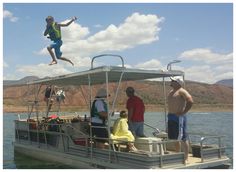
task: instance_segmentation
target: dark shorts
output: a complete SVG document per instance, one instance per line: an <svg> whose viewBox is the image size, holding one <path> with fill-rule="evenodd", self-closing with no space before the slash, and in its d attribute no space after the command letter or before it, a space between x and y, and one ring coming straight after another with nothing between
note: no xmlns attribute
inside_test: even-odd
<svg viewBox="0 0 236 172"><path fill-rule="evenodd" d="M92 131L92 135L96 137L105 138L107 139L94 139L98 142L104 143L107 142L108 137L108 133L106 128L94 128L93 126ZM92 123L91 124L91 125L97 127L95 126L104 127L106 126L104 124Z"/></svg>
<svg viewBox="0 0 236 172"><path fill-rule="evenodd" d="M178 120L174 120L168 119L168 137L169 139L180 140L186 141L187 139L186 124L187 120L186 116L181 116L183 117L178 117Z"/></svg>

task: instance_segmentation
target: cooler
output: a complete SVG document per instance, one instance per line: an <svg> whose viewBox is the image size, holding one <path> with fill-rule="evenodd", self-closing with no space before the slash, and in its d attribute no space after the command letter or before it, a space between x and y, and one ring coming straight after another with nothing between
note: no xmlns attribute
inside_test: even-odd
<svg viewBox="0 0 236 172"><path fill-rule="evenodd" d="M155 152L160 153L160 148L158 147L160 147L158 143L162 142L162 139L161 138L151 137L137 137L134 144L135 146L138 150L142 150L150 152ZM163 146L161 143L161 154L165 153L164 152L163 150Z"/></svg>

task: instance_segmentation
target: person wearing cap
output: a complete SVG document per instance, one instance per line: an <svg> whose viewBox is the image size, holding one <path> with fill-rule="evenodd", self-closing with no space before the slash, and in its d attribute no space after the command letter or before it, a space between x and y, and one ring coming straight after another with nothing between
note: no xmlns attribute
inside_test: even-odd
<svg viewBox="0 0 236 172"><path fill-rule="evenodd" d="M191 109L193 102L192 96L190 95L188 91L183 88L183 86L184 82L182 77L177 76L175 77L170 77L171 81L170 85L172 88L168 95L168 137L169 139L178 140L175 145L177 153L178 152L180 152L181 148L181 140L183 144L183 148L185 155L185 162L187 163L188 159L189 145L187 139L186 127L187 123L186 113Z"/></svg>
<svg viewBox="0 0 236 172"><path fill-rule="evenodd" d="M127 87L126 92L127 97L128 95L128 101L127 99L126 107L128 110L128 120L129 128L135 136L141 137L145 137L144 132L144 117L145 107L142 99L135 95L135 91L133 87Z"/></svg>
<svg viewBox="0 0 236 172"><path fill-rule="evenodd" d="M65 27L70 25L70 24L78 18L74 17L71 20L65 24L55 22L53 17L52 16L48 16L45 20L46 20L46 24L47 22L46 28L44 32L44 36L50 35L47 37L53 41L53 42L49 47L48 45L47 49L51 55L52 61L49 65L57 64L57 60L55 58L66 61L74 65L72 61L64 57L62 57L62 53L60 49L63 43L61 37L61 27ZM52 50L53 48L55 51L55 55ZM56 58L54 57L56 56Z"/></svg>
<svg viewBox="0 0 236 172"><path fill-rule="evenodd" d="M96 143L96 147L99 148L103 149L104 148L104 144L107 140L108 136L108 132L106 128L96 128L99 127L106 127L106 122L108 115L107 102L106 104L105 100L107 97L107 93L106 89L102 88L97 91L97 93L95 99L92 104L91 113L91 121L92 131L92 135L100 138L95 139Z"/></svg>

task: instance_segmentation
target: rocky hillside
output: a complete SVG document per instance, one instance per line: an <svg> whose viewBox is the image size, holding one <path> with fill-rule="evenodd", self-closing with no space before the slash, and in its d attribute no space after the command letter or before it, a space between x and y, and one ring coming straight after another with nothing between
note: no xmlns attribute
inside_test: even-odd
<svg viewBox="0 0 236 172"><path fill-rule="evenodd" d="M230 108L232 108L233 100L233 88L227 86L215 84L211 85L207 84L188 81L186 81L186 88L190 93L193 97L195 103L194 107L205 106L216 106L220 108L221 106L230 105ZM125 82L121 84L121 91L117 98L118 103L117 106L124 107L127 99L125 92L126 86L132 86L136 89L136 93L141 97L142 97L147 107L160 107L164 105L164 98L163 87L161 82L146 81L136 81L134 82ZM35 97L35 89L33 86L29 87L25 86L14 87L8 86L4 86L3 93L3 105L4 111L12 111L8 108L13 109L17 107L22 107L26 105L28 100L34 101ZM77 87L73 86L69 86L64 88L66 93L66 97L64 107L88 107L88 94L89 90L87 86ZM117 84L110 84L109 90L111 95L110 99L111 105L113 99L115 95L115 91L117 87ZM46 86L43 86L39 93L39 99L42 104L46 104L43 102L44 92ZM102 86L93 86L92 89L93 97L96 93L96 90ZM167 88L166 92L168 93L170 89L167 82Z"/></svg>
<svg viewBox="0 0 236 172"><path fill-rule="evenodd" d="M3 82L3 86L18 85L26 84L28 81L31 81L39 79L39 77L35 76L28 76L26 77L25 77L19 80L4 80Z"/></svg>
<svg viewBox="0 0 236 172"><path fill-rule="evenodd" d="M221 80L217 82L216 83L216 84L228 86L233 87L233 79L224 79L226 80Z"/></svg>

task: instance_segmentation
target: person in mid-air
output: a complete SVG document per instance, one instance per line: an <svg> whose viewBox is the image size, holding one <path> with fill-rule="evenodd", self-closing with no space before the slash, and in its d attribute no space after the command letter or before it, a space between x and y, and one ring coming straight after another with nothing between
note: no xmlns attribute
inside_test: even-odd
<svg viewBox="0 0 236 172"><path fill-rule="evenodd" d="M46 19L46 24L47 22L45 33L44 31L44 36L45 36L49 35L48 39L49 38L54 42L49 46L47 48L52 58L52 61L49 65L57 64L57 60L55 58L66 61L74 65L72 61L64 57L62 57L62 53L60 49L60 46L61 48L63 41L62 43L61 36L61 27L65 27L70 25L70 24L78 18L74 17L67 23L65 24L55 22L53 17L52 16L48 16ZM55 55L52 50L54 47ZM56 56L56 58L54 57Z"/></svg>

